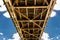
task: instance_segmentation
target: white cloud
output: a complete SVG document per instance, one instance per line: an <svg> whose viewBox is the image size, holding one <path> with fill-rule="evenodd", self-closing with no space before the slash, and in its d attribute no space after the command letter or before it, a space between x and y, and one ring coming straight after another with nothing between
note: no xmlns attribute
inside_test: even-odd
<svg viewBox="0 0 60 40"><path fill-rule="evenodd" d="M58 39L59 39L59 37L55 37Z"/></svg>
<svg viewBox="0 0 60 40"><path fill-rule="evenodd" d="M56 0L56 3L53 9L56 10L60 10L60 0Z"/></svg>
<svg viewBox="0 0 60 40"><path fill-rule="evenodd" d="M14 39L7 39L10 40L20 40L20 38L18 34L19 33L14 33L16 34L13 34L12 38Z"/></svg>
<svg viewBox="0 0 60 40"><path fill-rule="evenodd" d="M51 17L55 17L56 16L56 12L54 11L53 10L50 16Z"/></svg>
<svg viewBox="0 0 60 40"><path fill-rule="evenodd" d="M0 5L3 5L4 4L3 0L0 0Z"/></svg>
<svg viewBox="0 0 60 40"><path fill-rule="evenodd" d="M0 33L0 35L3 35L3 33Z"/></svg>
<svg viewBox="0 0 60 40"><path fill-rule="evenodd" d="M56 0L56 3L59 4L60 2L60 0Z"/></svg>
<svg viewBox="0 0 60 40"><path fill-rule="evenodd" d="M50 39L53 40L60 40L60 35L59 35L57 36L56 36Z"/></svg>
<svg viewBox="0 0 60 40"><path fill-rule="evenodd" d="M59 36L58 36L51 38L50 37L48 33L43 32L43 34L41 40L54 40L59 39ZM18 34L19 33L14 33L16 34L13 34L12 38L14 39L7 39L10 40L21 40ZM4 39L6 39L5 37Z"/></svg>
<svg viewBox="0 0 60 40"><path fill-rule="evenodd" d="M52 9L56 10L60 10L60 4L55 4L54 8Z"/></svg>
<svg viewBox="0 0 60 40"><path fill-rule="evenodd" d="M3 38L3 40L6 40L6 38Z"/></svg>
<svg viewBox="0 0 60 40"><path fill-rule="evenodd" d="M7 12L6 12L2 15L6 17L6 18L10 18L10 16L6 8L4 4L3 0L0 0L0 4L1 8L0 6L0 12L7 11Z"/></svg>
<svg viewBox="0 0 60 40"><path fill-rule="evenodd" d="M0 4L1 8L0 6L0 11L7 11L7 10L4 4L3 0L0 0Z"/></svg>
<svg viewBox="0 0 60 40"><path fill-rule="evenodd" d="M7 39L10 40L14 40L12 39Z"/></svg>
<svg viewBox="0 0 60 40"><path fill-rule="evenodd" d="M0 9L1 13L3 11L7 11L6 7L4 6L6 5L1 5Z"/></svg>
<svg viewBox="0 0 60 40"><path fill-rule="evenodd" d="M20 40L20 38L18 34L19 33L17 33L13 34L13 36L14 40Z"/></svg>
<svg viewBox="0 0 60 40"><path fill-rule="evenodd" d="M45 40L50 40L49 35L48 33L43 32L42 38L40 39Z"/></svg>
<svg viewBox="0 0 60 40"><path fill-rule="evenodd" d="M8 12L6 12L3 14L6 18L10 18L10 16Z"/></svg>
<svg viewBox="0 0 60 40"><path fill-rule="evenodd" d="M13 34L12 38L14 39L7 39L10 40L20 40L20 38L18 34L19 33L14 33L16 34ZM42 40L51 40L49 38L49 34L44 32L42 38Z"/></svg>

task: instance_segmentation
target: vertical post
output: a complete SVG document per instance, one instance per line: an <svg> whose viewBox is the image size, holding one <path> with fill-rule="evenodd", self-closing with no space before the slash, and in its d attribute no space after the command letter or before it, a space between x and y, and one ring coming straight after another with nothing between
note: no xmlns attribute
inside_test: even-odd
<svg viewBox="0 0 60 40"><path fill-rule="evenodd" d="M27 7L27 0L25 0L25 4Z"/></svg>
<svg viewBox="0 0 60 40"><path fill-rule="evenodd" d="M26 14L28 18L28 8L26 8Z"/></svg>
<svg viewBox="0 0 60 40"><path fill-rule="evenodd" d="M36 0L34 0L34 5L36 5Z"/></svg>
<svg viewBox="0 0 60 40"><path fill-rule="evenodd" d="M34 8L34 18L35 16L35 12L36 8Z"/></svg>

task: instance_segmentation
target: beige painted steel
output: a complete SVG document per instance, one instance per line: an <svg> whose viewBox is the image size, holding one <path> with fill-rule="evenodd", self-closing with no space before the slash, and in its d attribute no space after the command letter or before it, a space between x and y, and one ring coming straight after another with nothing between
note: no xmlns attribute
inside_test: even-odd
<svg viewBox="0 0 60 40"><path fill-rule="evenodd" d="M43 1L39 0L41 1L37 0L13 0L15 1L11 0L4 0L5 4L10 15L14 23L18 33L19 33L19 35L21 38L21 40L41 40L42 35L44 30L46 26L46 24L49 18L54 5L56 0L41 0ZM21 6L21 4L22 4L22 5Z"/></svg>

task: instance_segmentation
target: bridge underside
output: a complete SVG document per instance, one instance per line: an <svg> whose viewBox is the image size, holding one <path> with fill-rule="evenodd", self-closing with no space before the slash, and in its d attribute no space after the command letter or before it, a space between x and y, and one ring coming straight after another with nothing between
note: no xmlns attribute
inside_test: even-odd
<svg viewBox="0 0 60 40"><path fill-rule="evenodd" d="M44 28L45 28L46 24L50 14L51 14L51 11L55 3L55 0L4 0L6 6L13 21L19 34L21 38L21 40L40 40L42 36Z"/></svg>

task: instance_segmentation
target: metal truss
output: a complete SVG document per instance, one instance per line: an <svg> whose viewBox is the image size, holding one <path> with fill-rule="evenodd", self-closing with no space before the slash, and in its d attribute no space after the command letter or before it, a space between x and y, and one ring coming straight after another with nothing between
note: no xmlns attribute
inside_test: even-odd
<svg viewBox="0 0 60 40"><path fill-rule="evenodd" d="M6 4L7 10L8 10L10 15L12 19L19 34L21 38L21 40L41 40L42 35L44 30L46 26L46 24L48 20L51 13L51 9L52 10L55 3L55 0L4 0L5 6Z"/></svg>

